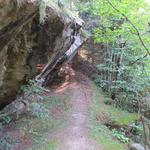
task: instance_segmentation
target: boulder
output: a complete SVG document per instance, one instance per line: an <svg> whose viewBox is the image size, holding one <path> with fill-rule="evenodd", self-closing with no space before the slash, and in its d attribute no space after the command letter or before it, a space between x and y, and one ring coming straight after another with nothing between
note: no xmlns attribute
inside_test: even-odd
<svg viewBox="0 0 150 150"><path fill-rule="evenodd" d="M82 24L82 22L77 16L73 16L71 13L67 13L67 11L58 7L57 3L50 1L46 8L46 17L45 22L41 25L39 21L41 17L39 12L40 4L38 0L0 0L0 54L0 107L2 107L14 100L22 84L26 83L30 79L34 78L37 74L37 64L45 64L49 61L55 61L56 57L62 55L69 49L71 45L74 41L74 34L76 34L80 28Z"/></svg>
<svg viewBox="0 0 150 150"><path fill-rule="evenodd" d="M145 150L145 149L141 144L137 143L134 143L130 145L129 150Z"/></svg>

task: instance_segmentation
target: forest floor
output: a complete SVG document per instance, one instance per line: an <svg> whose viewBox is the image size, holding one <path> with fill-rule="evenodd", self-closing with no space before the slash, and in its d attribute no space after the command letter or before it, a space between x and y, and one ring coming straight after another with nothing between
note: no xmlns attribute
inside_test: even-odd
<svg viewBox="0 0 150 150"><path fill-rule="evenodd" d="M113 109L109 106L105 106L103 97L98 90L94 84L85 76L79 72L73 72L73 74L69 80L68 79L61 84L55 85L51 88L50 92L46 92L40 96L42 97L42 100L34 100L39 103L40 103L44 106L49 110L49 117L44 118L42 117L37 117L30 115L26 115L22 116L17 120L7 125L7 126L0 134L6 136L1 136L0 142L2 143L0 150L124 150L127 148L125 144L121 143L113 136L111 132L104 124L115 118L119 125L124 122L124 124L128 124L137 119L137 114L131 114L130 118L128 113L117 109ZM119 113L122 116L118 116Z"/></svg>
<svg viewBox="0 0 150 150"><path fill-rule="evenodd" d="M69 117L68 125L62 132L57 135L57 139L59 139L60 143L58 150L100 150L99 146L88 136L87 126L88 124L88 112L90 101L92 97L91 81L86 77L82 74L78 72L76 72L74 77L72 78L70 83L69 86L73 91L71 99L72 109L69 114L68 119Z"/></svg>

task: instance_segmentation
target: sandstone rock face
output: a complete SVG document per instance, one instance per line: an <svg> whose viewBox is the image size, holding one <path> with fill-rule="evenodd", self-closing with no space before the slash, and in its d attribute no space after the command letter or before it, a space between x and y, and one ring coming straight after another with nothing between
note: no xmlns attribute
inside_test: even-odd
<svg viewBox="0 0 150 150"><path fill-rule="evenodd" d="M38 0L0 0L0 61L0 108L14 100L19 89L22 84L26 82L29 78L33 78L36 74L37 71L35 66L39 63L46 63L47 61L52 59L59 55L63 54L63 52L69 48L73 41L72 35L74 34L74 29L76 25L76 19L70 16L63 15L62 11L49 6L47 9L47 20L44 25L39 25L39 5Z"/></svg>
<svg viewBox="0 0 150 150"><path fill-rule="evenodd" d="M30 64L28 64L29 59L28 59L33 49L34 39L35 34L33 30L32 32L32 27L34 23L34 21L33 21L37 14L37 9L38 9L37 5L34 4L28 1L22 1L20 2L16 0L0 0L0 54L0 102L1 106L6 104L13 100L15 98L17 91L22 83L23 83L30 72Z"/></svg>

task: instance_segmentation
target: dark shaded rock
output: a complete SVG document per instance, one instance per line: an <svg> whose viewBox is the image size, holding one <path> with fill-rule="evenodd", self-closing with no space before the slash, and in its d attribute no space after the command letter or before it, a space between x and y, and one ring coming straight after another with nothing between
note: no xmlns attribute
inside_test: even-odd
<svg viewBox="0 0 150 150"><path fill-rule="evenodd" d="M38 8L36 4L31 2L32 1L25 1L25 0L18 3L18 1L16 0L8 0L4 1L0 0L0 19L1 17L0 24L0 92L0 107L8 103L14 99L19 89L21 84L22 84L26 81L26 77L30 74L30 64L28 64L28 59L33 49L35 35L36 33L31 32L31 28L34 23L33 19L37 16L37 12Z"/></svg>

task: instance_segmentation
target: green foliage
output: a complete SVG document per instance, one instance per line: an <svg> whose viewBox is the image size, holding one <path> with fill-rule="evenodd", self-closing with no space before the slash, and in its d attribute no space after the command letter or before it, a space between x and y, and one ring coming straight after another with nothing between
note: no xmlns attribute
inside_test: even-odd
<svg viewBox="0 0 150 150"><path fill-rule="evenodd" d="M100 16L101 22L98 27L94 28L92 33L96 43L102 43L104 46L103 52L105 57L103 63L97 65L97 68L101 73L92 77L94 81L98 86L103 88L104 91L108 92L109 96L115 95L115 105L127 110L128 105L131 105L133 101L137 101L137 93L142 97L147 97L150 90L150 61L149 56L145 58L142 58L145 53L147 52L145 48L150 49L149 26L149 17L150 11L148 2L145 0L133 1L129 0L119 1L121 0L92 0L83 5L81 2L79 5L80 10L81 8L81 12L85 12L95 16ZM137 111L137 109L131 106L132 111ZM137 62L133 63L136 59L140 59ZM86 9L82 7L87 5ZM144 43L145 47L141 44ZM140 35L141 41L139 38Z"/></svg>
<svg viewBox="0 0 150 150"><path fill-rule="evenodd" d="M97 116L102 115L100 116L105 116L104 120L109 120L109 114L107 113L107 109L105 109L103 101L104 100L102 95L103 95L97 87L93 84L93 88L92 86L93 91L93 95L92 100L90 104L89 115L90 116L89 123L89 132L92 138L100 145L102 149L115 150L126 150L125 143L121 143L117 140L115 140L112 133L104 124L101 120L97 120ZM116 110L116 108L110 107L111 111ZM110 119L113 119L119 115L117 114ZM106 115L104 114L108 114L108 116ZM129 115L128 112L127 115ZM120 115L120 110L119 113ZM111 115L110 117L112 117Z"/></svg>
<svg viewBox="0 0 150 150"><path fill-rule="evenodd" d="M43 92L47 89L38 86L34 81L30 80L28 84L21 87L20 93L24 95L26 97L24 98L32 99L32 96L37 97L37 101L34 102L30 104L30 109L32 113L32 117L35 116L39 119L36 120L42 120L42 126L40 126L40 130L41 128L45 129L47 127L47 124L45 128L45 122L48 122L49 118L49 111L45 105L43 103L39 102L37 102L43 100L43 97L38 94L44 93ZM5 135L1 137L0 142L0 149L2 149L9 150L13 148L18 141L14 141L11 135L5 133ZM12 121L12 117L8 115L3 118L0 123L0 130L3 130L5 126L11 122ZM39 141L42 141L40 136L38 139L41 139L37 142L39 143ZM35 133L33 130L32 134L36 134L36 130ZM18 100L20 98L19 94L18 96ZM37 125L39 125L39 122L37 122ZM31 131L28 128L29 132ZM52 126L50 125L52 124L48 125L48 126ZM35 129L34 126L33 129ZM38 137L38 135L35 136Z"/></svg>
<svg viewBox="0 0 150 150"><path fill-rule="evenodd" d="M98 87L105 88L106 84L107 83L103 81L105 80L102 80L100 75L94 74L95 75L91 75L93 76L91 77L94 82Z"/></svg>
<svg viewBox="0 0 150 150"><path fill-rule="evenodd" d="M137 120L139 120L139 117L137 113L130 113L114 107L104 104L105 99L106 98L102 96L105 94L101 91L101 88L98 88L94 83L92 87L93 91L93 97L90 106L89 113L90 111L89 129L90 135L100 144L103 149L116 150L124 150L126 149L125 145L133 141L128 139L131 138L134 140L137 139L140 139L139 143L140 142L145 139L144 138L144 134L141 122L140 125ZM130 131L125 132L125 129L120 127L128 127L129 125L129 129L131 126L133 130L131 132L133 133L129 133ZM118 127L117 131L116 129L112 130L105 126L105 124L109 124L110 126L112 123L112 128L117 127ZM114 137L116 137L117 141ZM126 137L129 136L129 138Z"/></svg>
<svg viewBox="0 0 150 150"><path fill-rule="evenodd" d="M81 13L86 12L88 12L92 13L91 8L91 0L90 0L86 3L84 3L84 4L80 2L80 0L78 0L76 3L77 8L78 8ZM84 8L83 6L84 5Z"/></svg>
<svg viewBox="0 0 150 150"><path fill-rule="evenodd" d="M14 141L12 137L8 134L3 135L5 136L1 136L0 141L0 149L10 150L17 142L18 141ZM5 125L9 124L12 118L9 116L7 116L2 119L4 120L1 120L0 125L0 130L2 133L3 128L4 130Z"/></svg>
<svg viewBox="0 0 150 150"><path fill-rule="evenodd" d="M118 108L112 108L112 106L105 105L104 108L107 115L111 117L113 123L114 121L114 123L119 125L121 126L123 125L124 126L128 125L134 122L134 121L139 119L138 114L134 113L130 113L126 111L124 111Z"/></svg>
<svg viewBox="0 0 150 150"><path fill-rule="evenodd" d="M12 121L12 120L11 116L7 116L3 117L3 118L0 123L0 131L4 129L4 127Z"/></svg>
<svg viewBox="0 0 150 150"><path fill-rule="evenodd" d="M96 32L100 32L100 34L97 34L102 36L96 36L96 38L98 41L102 41L100 39L104 40L105 38L105 43L108 42L117 42L119 36L123 34L125 37L125 38L129 40L129 42L133 42L133 39L137 41L135 41L137 44L141 44L140 43L138 40L137 35L133 34L136 32L134 28L130 24L128 21L122 14L125 14L128 18L128 19L132 21L132 23L141 31L139 32L143 32L143 30L147 30L148 26L149 10L149 6L148 6L146 1L144 0L138 0L140 1L132 0L134 1L125 0L121 2L118 0L111 0L112 5L120 11L120 13L115 10L109 3L107 0L93 0L92 6L93 5L96 7L91 7L91 11L96 15L100 15L102 18L102 28L98 28L96 31ZM148 40L148 35L147 33L143 35L143 37L147 37ZM148 44L147 41L146 44ZM142 46L141 49L143 49Z"/></svg>
<svg viewBox="0 0 150 150"><path fill-rule="evenodd" d="M133 129L134 127L134 131L135 133L134 134L141 136L145 137L144 136L144 132L142 123L140 122L141 123L136 123L132 124Z"/></svg>
<svg viewBox="0 0 150 150"><path fill-rule="evenodd" d="M61 95L43 96L42 99L43 100L39 99L31 103L32 114L29 116L24 117L26 118L20 118L22 119L18 120L16 128L20 131L23 132L31 138L33 142L32 145L33 146L27 150L55 150L57 146L57 142L59 142L52 139L48 140L47 141L47 137L48 133L52 134L51 133L55 132L66 125L66 122L67 114L70 108L70 104L69 99L70 101L71 91L69 90L67 90L65 95Z"/></svg>
<svg viewBox="0 0 150 150"><path fill-rule="evenodd" d="M41 94L46 91L48 90L42 87L37 85L34 81L30 80L27 85L23 85L21 88L20 93L24 92L22 93L24 94L26 98L31 99L32 102L32 98L33 94L35 98L36 97L39 101L37 102L34 102L30 103L30 108L33 116L44 118L45 117L49 117L49 112L45 105L43 103L39 102L44 100L44 97L39 94Z"/></svg>
<svg viewBox="0 0 150 150"><path fill-rule="evenodd" d="M129 143L130 139L129 141L129 137L128 139L123 131L119 131L115 129L113 129L112 132L113 136L114 136L120 141L124 143Z"/></svg>
<svg viewBox="0 0 150 150"><path fill-rule="evenodd" d="M8 134L4 134L6 135L1 138L0 139L0 149L5 150L3 149L8 150L12 149L12 148L16 143L17 145L17 141L13 140L13 138Z"/></svg>
<svg viewBox="0 0 150 150"><path fill-rule="evenodd" d="M44 104L40 103L31 103L31 107L30 105L32 112L33 115L38 117L43 118L47 117L48 119L49 115L49 111L45 106Z"/></svg>
<svg viewBox="0 0 150 150"><path fill-rule="evenodd" d="M99 107L100 100L102 104L101 104L103 108L103 113L110 117L113 123L117 124L121 126L126 126L131 124L137 120L139 120L139 117L137 113L130 113L126 111L124 111L121 109L112 107L111 105L107 105L103 104L103 100L104 102L109 98L105 96L103 97L100 95L106 95L100 90L101 89L94 86L96 85L93 85L93 86L95 93L93 95L94 102L96 103L95 106L95 113L98 112L99 112L100 106Z"/></svg>
<svg viewBox="0 0 150 150"><path fill-rule="evenodd" d="M22 93L22 92L29 96L35 94L39 94L45 92L43 91L48 91L46 89L42 87L37 85L35 81L31 80L29 80L28 84L22 86L20 90L20 93ZM40 96L39 98L41 98Z"/></svg>
<svg viewBox="0 0 150 150"><path fill-rule="evenodd" d="M10 123L12 119L11 116L5 116L3 119L3 124L9 124Z"/></svg>

